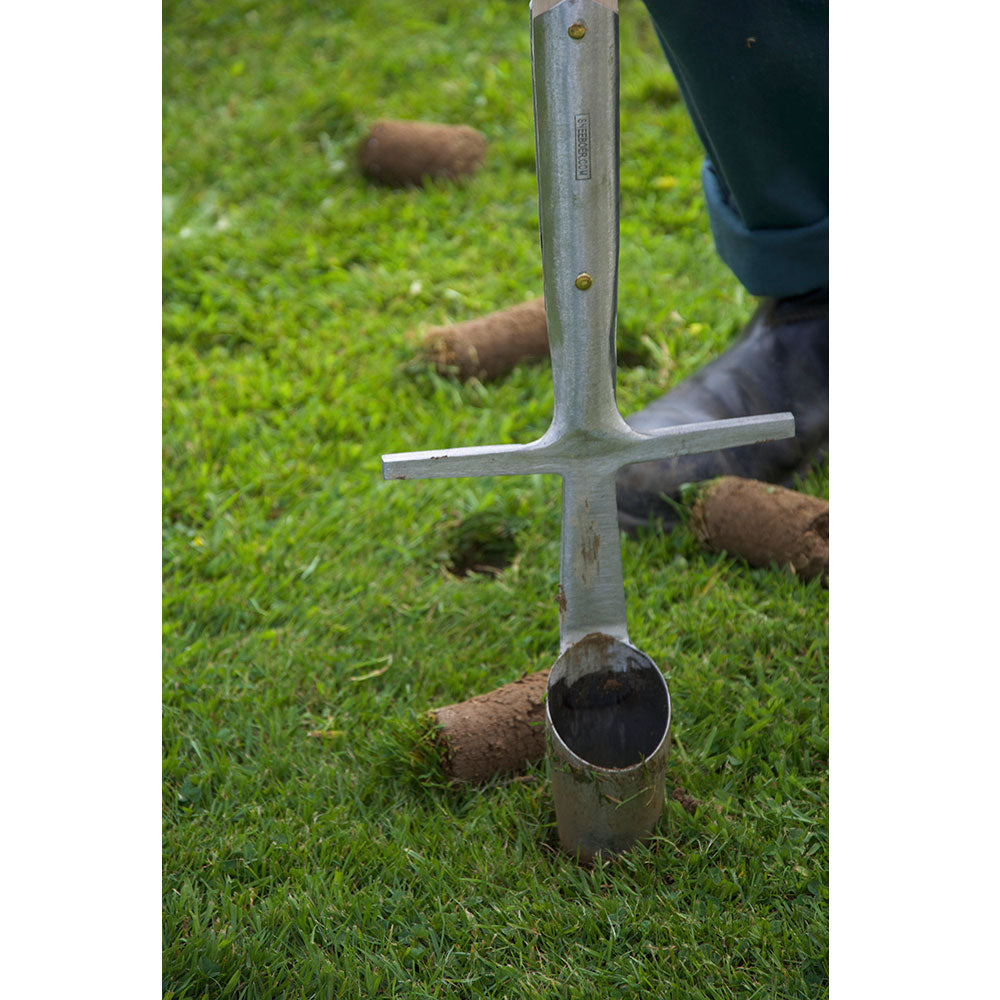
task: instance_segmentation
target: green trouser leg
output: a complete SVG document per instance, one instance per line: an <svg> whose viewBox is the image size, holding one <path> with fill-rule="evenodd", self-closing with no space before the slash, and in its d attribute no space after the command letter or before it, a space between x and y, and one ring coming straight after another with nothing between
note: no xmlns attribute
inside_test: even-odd
<svg viewBox="0 0 1000 1000"><path fill-rule="evenodd" d="M702 174L711 225L718 252L751 294L784 297L828 285L828 3L786 0L644 0L707 155Z"/></svg>

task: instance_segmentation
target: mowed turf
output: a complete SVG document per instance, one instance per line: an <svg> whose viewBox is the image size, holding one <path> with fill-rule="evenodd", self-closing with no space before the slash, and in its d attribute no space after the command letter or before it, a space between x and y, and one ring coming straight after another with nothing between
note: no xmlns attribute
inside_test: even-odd
<svg viewBox="0 0 1000 1000"><path fill-rule="evenodd" d="M163 977L165 997L819 997L827 994L827 592L819 585L701 551L686 527L622 541L631 636L667 673L674 710L668 800L656 838L623 858L583 870L558 852L544 765L478 789L448 789L424 743L422 713L551 665L558 650L559 480L548 477L383 483L380 454L417 448L529 441L545 431L552 406L547 366L523 367L489 386L441 378L416 361L412 331L481 315L541 294L527 4L226 2L164 4L163 441L164 664ZM641 3L622 0L622 238L619 315L619 405L631 413L725 348L755 306L714 254L699 183L700 148ZM389 191L360 176L354 150L376 118L405 118L474 125L490 142L480 173L463 182ZM491 525L511 561L499 574L451 574L461 524ZM825 469L801 485L825 496Z"/></svg>

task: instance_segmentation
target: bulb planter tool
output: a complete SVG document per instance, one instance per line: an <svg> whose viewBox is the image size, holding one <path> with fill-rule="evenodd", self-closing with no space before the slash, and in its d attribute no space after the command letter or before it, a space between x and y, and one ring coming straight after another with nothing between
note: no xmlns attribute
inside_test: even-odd
<svg viewBox="0 0 1000 1000"><path fill-rule="evenodd" d="M554 390L554 411L548 431L534 442L383 455L384 479L550 474L562 476L560 587L560 651L547 685L546 742L560 843L584 864L601 852L616 853L650 835L662 811L670 720L670 698L663 675L651 658L637 649L628 638L615 485L616 471L628 464L757 443L794 435L793 415L784 413L698 423L643 432L630 429L617 409L615 346L619 228L618 0L534 0L531 12L532 66L544 292Z"/></svg>

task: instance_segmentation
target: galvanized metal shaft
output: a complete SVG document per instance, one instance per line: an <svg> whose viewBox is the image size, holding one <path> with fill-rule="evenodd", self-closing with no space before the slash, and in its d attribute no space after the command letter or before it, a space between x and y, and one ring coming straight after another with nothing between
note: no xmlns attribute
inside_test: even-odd
<svg viewBox="0 0 1000 1000"><path fill-rule="evenodd" d="M615 486L616 472L627 464L762 442L794 434L794 421L788 413L700 423L640 433L627 426L617 409L615 343L619 224L618 5L610 0L537 0L532 19L532 57L543 278L554 390L554 412L548 431L534 443L414 452L382 456L385 479L431 478L552 473L562 476L561 588L560 651L595 631L628 641Z"/></svg>

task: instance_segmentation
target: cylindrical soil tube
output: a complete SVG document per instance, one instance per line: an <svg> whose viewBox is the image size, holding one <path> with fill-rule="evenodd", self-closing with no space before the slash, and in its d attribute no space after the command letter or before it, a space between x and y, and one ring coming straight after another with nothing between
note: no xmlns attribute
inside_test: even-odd
<svg viewBox="0 0 1000 1000"><path fill-rule="evenodd" d="M480 782L501 774L522 771L528 762L541 758L544 753L544 699L548 669L525 676L512 683L464 702L446 706L433 712L433 718L439 728L435 737L443 751L443 768L446 775L457 782Z"/></svg>
<svg viewBox="0 0 1000 1000"><path fill-rule="evenodd" d="M464 379L473 377L486 381L505 375L521 362L534 361L549 358L549 345L543 297L468 321L448 326L431 328L423 337L423 351L441 374L454 374Z"/></svg>
<svg viewBox="0 0 1000 1000"><path fill-rule="evenodd" d="M371 179L388 185L402 186L419 184L425 177L453 180L476 172L483 160L486 149L486 138L474 128L426 122L383 120L373 124L360 146L359 155L361 170Z"/></svg>
<svg viewBox="0 0 1000 1000"><path fill-rule="evenodd" d="M566 648L549 674L546 707L546 746L561 847L583 864L590 864L598 854L618 854L650 836L663 811L666 765L669 748L670 700L664 676L652 660L629 643L596 632Z"/></svg>

